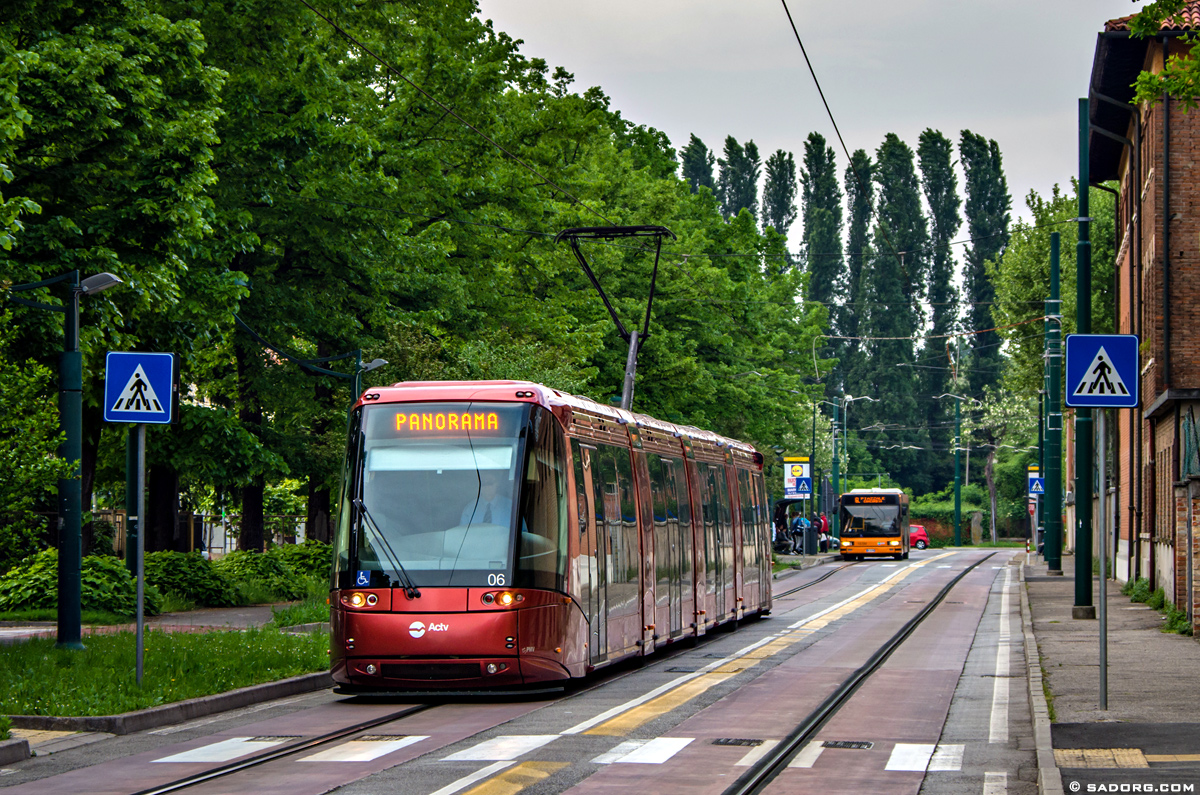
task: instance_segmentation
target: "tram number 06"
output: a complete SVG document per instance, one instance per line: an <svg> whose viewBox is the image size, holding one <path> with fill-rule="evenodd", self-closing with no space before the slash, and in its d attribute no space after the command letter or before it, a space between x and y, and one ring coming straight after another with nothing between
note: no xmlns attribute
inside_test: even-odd
<svg viewBox="0 0 1200 795"><path fill-rule="evenodd" d="M488 574L488 586L504 586L506 583L504 574Z"/></svg>

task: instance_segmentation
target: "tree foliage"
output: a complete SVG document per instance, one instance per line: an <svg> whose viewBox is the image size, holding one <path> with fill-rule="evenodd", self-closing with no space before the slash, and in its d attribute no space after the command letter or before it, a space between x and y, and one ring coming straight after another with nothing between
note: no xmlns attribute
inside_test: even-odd
<svg viewBox="0 0 1200 795"><path fill-rule="evenodd" d="M692 133L687 144L680 152L683 179L689 186L692 193L698 192L700 187L714 188L713 167L715 163L715 157L701 140Z"/></svg>
<svg viewBox="0 0 1200 795"><path fill-rule="evenodd" d="M966 266L965 285L968 302L968 330L974 333L971 338L971 360L967 375L971 395L982 395L983 387L997 382L1001 375L1000 334L993 330L996 325L992 310L995 290L984 263L1000 256L1008 242L1011 202L1003 170L1001 154L997 143L964 129L960 136L959 153L965 175L966 206L965 211L971 243L965 254Z"/></svg>
<svg viewBox="0 0 1200 795"><path fill-rule="evenodd" d="M761 170L761 163L757 147L751 139L744 146L739 144L733 136L727 136L722 157L718 161L720 168L717 190L722 213L727 219L735 216L743 209L748 210L752 218L757 219L759 210L758 195L758 183Z"/></svg>
<svg viewBox="0 0 1200 795"><path fill-rule="evenodd" d="M772 228L780 234L785 236L797 217L796 199L797 193L797 182L795 161L791 153L778 150L766 161L766 176L763 193L763 226Z"/></svg>
<svg viewBox="0 0 1200 795"><path fill-rule="evenodd" d="M1163 97L1168 95L1182 105L1185 110L1194 109L1200 99L1200 42L1192 35L1184 40L1191 45L1188 52L1169 56L1161 72L1144 71L1139 74L1135 84L1135 101L1153 106L1162 101ZM1189 21L1182 13L1194 4L1188 0L1155 0L1142 8L1130 21L1130 29L1132 36L1140 38L1153 38L1160 34L1165 24L1170 24L1188 27Z"/></svg>

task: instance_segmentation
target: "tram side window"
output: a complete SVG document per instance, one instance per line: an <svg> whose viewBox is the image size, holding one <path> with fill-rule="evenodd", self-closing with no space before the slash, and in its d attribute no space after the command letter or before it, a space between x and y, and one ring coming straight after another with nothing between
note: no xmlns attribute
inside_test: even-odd
<svg viewBox="0 0 1200 795"><path fill-rule="evenodd" d="M564 589L568 521L564 445L561 432L551 413L538 407L532 417L532 430L527 452L521 504L521 529L518 550L517 580L520 585L559 590Z"/></svg>
<svg viewBox="0 0 1200 795"><path fill-rule="evenodd" d="M675 474L674 481L676 486L679 521L685 532L690 536L692 519L690 497L687 482L687 475L684 461L667 459L674 467Z"/></svg>
<svg viewBox="0 0 1200 795"><path fill-rule="evenodd" d="M738 469L737 474L739 489L739 503L743 532L743 559L748 578L750 568L758 566L757 547L756 541L757 535L757 521L753 488L751 484L750 473L746 470Z"/></svg>
<svg viewBox="0 0 1200 795"><path fill-rule="evenodd" d="M671 575L671 568L674 564L674 551L672 547L672 540L676 534L674 530L677 525L677 507L674 503L672 484L668 483L666 469L661 458L655 454L647 454L646 459L652 497L653 515L655 539L655 555L656 577L660 584L665 584Z"/></svg>
<svg viewBox="0 0 1200 795"><path fill-rule="evenodd" d="M617 573L616 582L636 583L638 579L640 560L636 507L632 476L632 469L629 453L625 450L614 448L619 487L620 521L620 531L623 556L621 568Z"/></svg>
<svg viewBox="0 0 1200 795"><path fill-rule="evenodd" d="M729 486L725 466L716 466L715 470L717 483L718 509L718 520L721 532L721 546L725 556L726 565L731 568L734 562L733 553L732 510Z"/></svg>

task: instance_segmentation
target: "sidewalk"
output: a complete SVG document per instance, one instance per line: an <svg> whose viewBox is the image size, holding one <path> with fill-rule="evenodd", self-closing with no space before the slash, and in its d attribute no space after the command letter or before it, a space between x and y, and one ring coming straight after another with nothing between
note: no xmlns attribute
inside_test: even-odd
<svg viewBox="0 0 1200 795"><path fill-rule="evenodd" d="M1162 614L1121 594L1119 581L1107 581L1107 710L1100 710L1099 620L1072 620L1075 597L1074 556L1063 556L1063 576L1049 576L1044 562L1031 554L1024 569L1024 584L1053 723L1050 729L1054 759L1062 779L1057 790L1053 785L1058 777L1043 764L1041 791L1143 791L1200 792L1200 642L1189 636L1161 633ZM1092 577L1092 604L1098 607L1099 582ZM1163 789L1131 789L1127 787L1152 785ZM1031 681L1040 673L1031 669Z"/></svg>

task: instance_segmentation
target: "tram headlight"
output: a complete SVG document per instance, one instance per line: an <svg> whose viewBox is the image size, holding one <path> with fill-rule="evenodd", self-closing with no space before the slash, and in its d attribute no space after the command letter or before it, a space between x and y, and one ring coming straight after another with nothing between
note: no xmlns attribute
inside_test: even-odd
<svg viewBox="0 0 1200 795"><path fill-rule="evenodd" d="M889 542L890 547L891 546L900 546L901 542L897 540L894 540Z"/></svg>
<svg viewBox="0 0 1200 795"><path fill-rule="evenodd" d="M496 602L502 606L509 606L513 603L515 598L513 594L510 592L505 591L500 593L496 597Z"/></svg>
<svg viewBox="0 0 1200 795"><path fill-rule="evenodd" d="M350 606L356 608L360 608L366 605L367 602L366 595L360 592L352 592L345 602Z"/></svg>
<svg viewBox="0 0 1200 795"><path fill-rule="evenodd" d="M842 540L840 543L841 546L846 547L851 546L851 542L848 540Z"/></svg>

